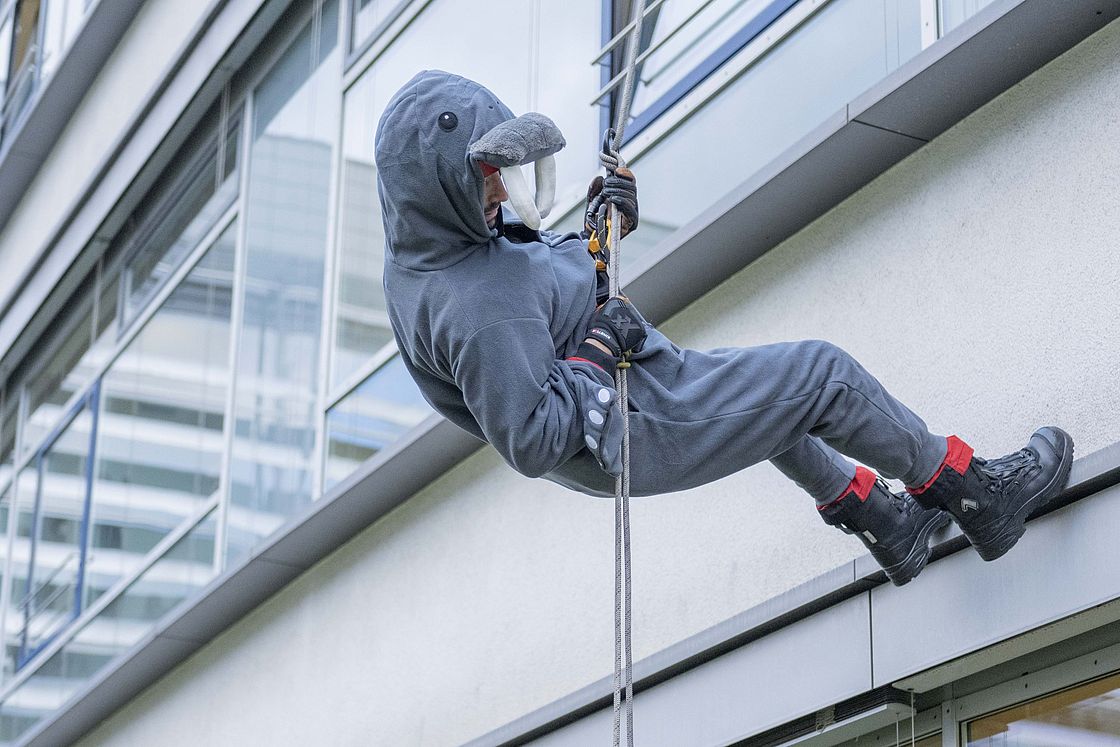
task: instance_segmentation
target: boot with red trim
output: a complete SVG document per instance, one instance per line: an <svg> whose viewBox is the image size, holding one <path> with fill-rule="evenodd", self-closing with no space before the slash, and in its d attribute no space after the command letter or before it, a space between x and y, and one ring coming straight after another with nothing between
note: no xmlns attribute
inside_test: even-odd
<svg viewBox="0 0 1120 747"><path fill-rule="evenodd" d="M927 563L930 553L929 541L932 534L949 523L949 516L939 508L925 509L905 493L895 494L869 470L859 466L855 479L842 496L829 504L818 508L825 522L859 538L884 570L891 582L897 586L905 584L917 576Z"/></svg>
<svg viewBox="0 0 1120 747"><path fill-rule="evenodd" d="M986 460L974 456L972 448L955 436L950 437L946 460L930 482L918 488L907 488L918 502L928 508L945 508L984 561L995 560L1007 552L1025 532L1025 522L1033 512L1043 507L1061 493L1067 484L1073 459L1073 440L1060 428L1049 426L1038 429L1023 449L998 459Z"/></svg>

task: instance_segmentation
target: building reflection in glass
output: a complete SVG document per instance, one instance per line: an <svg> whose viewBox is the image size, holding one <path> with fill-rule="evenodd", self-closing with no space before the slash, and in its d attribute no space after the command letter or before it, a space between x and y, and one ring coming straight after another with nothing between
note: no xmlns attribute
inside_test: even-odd
<svg viewBox="0 0 1120 747"><path fill-rule="evenodd" d="M91 604L117 581L135 571L144 556L172 531L200 510L219 490L230 371L229 353L236 228L236 222L227 228L106 372L101 385L101 406L93 498L92 524L84 606Z"/></svg>
<svg viewBox="0 0 1120 747"><path fill-rule="evenodd" d="M376 371L327 413L327 456L324 484L325 491L350 474L365 460L395 441L404 433L419 423L432 412L420 394L399 357L396 357Z"/></svg>

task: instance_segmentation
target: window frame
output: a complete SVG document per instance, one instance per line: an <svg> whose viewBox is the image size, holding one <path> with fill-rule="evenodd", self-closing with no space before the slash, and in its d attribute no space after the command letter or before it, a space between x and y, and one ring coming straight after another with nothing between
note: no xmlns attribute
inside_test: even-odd
<svg viewBox="0 0 1120 747"><path fill-rule="evenodd" d="M16 662L16 670L20 670L66 630L80 614L84 587L86 560L88 548L92 491L93 466L96 456L97 429L99 412L100 377L98 378L81 399L67 413L37 450L34 456L37 474L26 581L24 594L19 604L22 609L23 624L20 631L20 650ZM33 589L37 547L39 543L42 526L43 481L44 459L63 434L87 407L91 414L91 424L83 478L85 485L77 547L78 565L73 599L70 612L43 640L28 650L28 634L31 618L29 601L39 590Z"/></svg>
<svg viewBox="0 0 1120 747"><path fill-rule="evenodd" d="M1021 675L980 691L954 699L951 705L955 720L954 736L956 745L967 745L966 730L969 723L978 718L1005 710L1021 704L1045 698L1071 688L1120 673L1120 644L1114 644L1042 669Z"/></svg>

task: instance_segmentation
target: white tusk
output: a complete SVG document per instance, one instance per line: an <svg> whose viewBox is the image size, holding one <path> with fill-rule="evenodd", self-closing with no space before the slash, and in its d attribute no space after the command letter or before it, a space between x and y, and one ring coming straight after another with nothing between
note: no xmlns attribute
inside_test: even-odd
<svg viewBox="0 0 1120 747"><path fill-rule="evenodd" d="M548 155L537 160L534 165L535 170L536 192L535 204L542 219L548 216L554 204L556 188L556 163L553 155Z"/></svg>
<svg viewBox="0 0 1120 747"><path fill-rule="evenodd" d="M533 230L538 230L541 224L541 216L529 191L528 185L520 166L501 167L500 171L511 205L526 226Z"/></svg>

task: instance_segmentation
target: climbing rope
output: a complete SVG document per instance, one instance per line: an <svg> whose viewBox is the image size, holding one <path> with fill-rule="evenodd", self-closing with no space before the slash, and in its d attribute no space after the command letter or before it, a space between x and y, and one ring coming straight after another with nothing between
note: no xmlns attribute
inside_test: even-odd
<svg viewBox="0 0 1120 747"><path fill-rule="evenodd" d="M622 457L622 474L616 478L615 495L615 654L613 713L613 747L621 747L621 732L622 714L625 710L626 744L633 747L633 672L631 639L632 621L631 601L632 591L629 506L630 490L630 445L627 368L621 365L615 372L618 412L623 424ZM632 101L638 49L640 41L643 17L641 0L632 0L632 28L627 46L626 73L614 128L608 132L600 159L605 169L612 174L625 164L619 152ZM620 296L621 228L619 223L619 230L609 231L610 260L613 266L608 272L610 296ZM609 226L614 207L607 201L607 218Z"/></svg>

